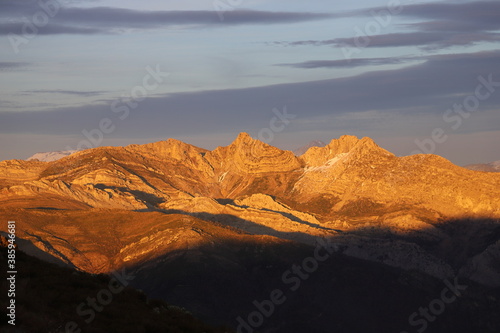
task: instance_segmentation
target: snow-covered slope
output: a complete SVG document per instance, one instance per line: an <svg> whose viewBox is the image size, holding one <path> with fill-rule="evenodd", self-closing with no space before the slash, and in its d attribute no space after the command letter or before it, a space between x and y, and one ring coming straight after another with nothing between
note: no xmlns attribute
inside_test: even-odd
<svg viewBox="0 0 500 333"><path fill-rule="evenodd" d="M28 161L33 160L38 160L44 162L50 162L58 160L62 158L70 155L77 151L75 150L69 150L67 151L44 152L40 152L35 154L27 159Z"/></svg>
<svg viewBox="0 0 500 333"><path fill-rule="evenodd" d="M493 162L485 164L474 164L463 166L466 168L473 170L479 171L496 172L500 172L500 161L496 161L494 162Z"/></svg>

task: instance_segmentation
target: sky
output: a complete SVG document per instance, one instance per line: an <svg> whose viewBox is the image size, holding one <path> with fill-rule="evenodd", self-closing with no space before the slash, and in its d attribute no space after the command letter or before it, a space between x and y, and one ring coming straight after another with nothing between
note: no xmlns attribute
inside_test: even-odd
<svg viewBox="0 0 500 333"><path fill-rule="evenodd" d="M329 141L346 134L372 138L381 146L399 156L426 153L438 154L459 165L500 161L500 1L471 1L363 0L341 1L311 0L149 0L145 1L107 0L0 0L0 160L27 158L37 152L138 144L174 138L207 149L229 145L241 131L279 148L293 150L313 140Z"/></svg>

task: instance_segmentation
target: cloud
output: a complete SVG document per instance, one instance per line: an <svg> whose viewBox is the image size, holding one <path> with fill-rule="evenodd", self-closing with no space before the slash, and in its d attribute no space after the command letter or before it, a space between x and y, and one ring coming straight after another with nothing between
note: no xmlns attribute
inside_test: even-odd
<svg viewBox="0 0 500 333"><path fill-rule="evenodd" d="M488 61L492 54L496 54L496 52L478 52L480 53L466 54L454 54L434 55L412 56L396 57L374 58L362 58L333 60L313 60L296 63L291 63L275 64L275 66L279 66L303 69L332 68L350 68L364 66L373 66L392 65L403 64L414 61L418 61L427 62L432 61L433 63L440 62L445 65L444 61L459 59L464 59L466 58L470 60L474 59L476 61ZM493 69L493 64L491 64Z"/></svg>
<svg viewBox="0 0 500 333"><path fill-rule="evenodd" d="M403 12L399 15L410 17L414 17L435 20L430 24L426 22L414 24L424 30L430 28L434 31L438 30L462 32L479 31L492 31L500 28L500 2L496 1L477 1L458 3L440 2L409 5L405 6Z"/></svg>
<svg viewBox="0 0 500 333"><path fill-rule="evenodd" d="M120 33L128 29L159 29L177 26L197 27L258 24L274 24L295 23L332 18L335 15L324 13L290 12L243 10L234 10L225 12L223 22L215 11L201 10L185 11L142 11L122 8L100 7L83 8L79 7L62 7L52 14L46 26L38 28L40 34L44 35L55 34L85 34L108 33ZM42 10L37 2L22 6L11 1L0 3L0 34L19 33L24 25L23 17L31 17Z"/></svg>
<svg viewBox="0 0 500 333"><path fill-rule="evenodd" d="M483 42L500 42L500 33L496 32L500 29L500 1L477 1L462 3L431 3L408 5L404 6L398 16L414 19L420 19L425 21L415 23L399 24L399 27L412 29L413 31L401 33L384 33L377 35L370 34L358 35L348 38L338 38L326 40L278 41L273 44L289 46L322 46L345 47L369 47L374 48L408 46L417 46L427 50L431 50L456 46L468 46ZM394 18L387 19L389 13L383 7L368 9L364 11L354 11L347 14L353 16L367 16L373 13L381 13L385 10L385 14L379 14L382 21L389 22L394 20ZM377 22L376 17L370 17L370 21ZM358 27L363 33L364 25Z"/></svg>
<svg viewBox="0 0 500 333"><path fill-rule="evenodd" d="M495 42L500 41L500 34L494 33L468 33L460 34L437 32L433 33L425 32L412 32L410 33L394 33L370 36L365 37L359 41L365 47L392 47L415 46L424 46L428 49L442 48L446 47L471 45L481 42ZM357 47L355 38L337 38L332 40L310 41L301 41L285 43L278 42L278 44L285 44L291 46L302 46L306 45L321 46L327 45L337 47Z"/></svg>
<svg viewBox="0 0 500 333"><path fill-rule="evenodd" d="M21 70L25 69L26 67L30 65L30 63L24 62L0 62L0 71L4 71Z"/></svg>
<svg viewBox="0 0 500 333"><path fill-rule="evenodd" d="M82 34L89 35L101 33L112 33L106 29L95 28L81 27L75 27L67 25L55 24L50 24L42 28L37 29L37 35L46 35L69 34ZM22 23L0 23L0 35L8 35L12 33L20 35L22 34Z"/></svg>
<svg viewBox="0 0 500 333"><path fill-rule="evenodd" d="M84 91L64 90L26 90L21 93L26 94L58 94L71 95L87 97L102 95L103 94L107 92L103 91Z"/></svg>
<svg viewBox="0 0 500 333"><path fill-rule="evenodd" d="M403 123L408 115L430 115L439 119L445 111L456 103L462 103L465 97L474 93L480 75L486 78L491 74L494 82L500 82L500 76L497 69L500 62L500 51L468 54L453 54L428 57L425 62L393 70L380 70L349 77L317 81L283 84L260 87L178 93L148 98L138 104L137 109L130 109L130 115L124 120L119 119L120 113L114 113L111 107L112 101L98 105L93 104L77 107L35 112L0 112L0 133L19 133L73 135L83 138L82 131L97 128L101 119L110 118L117 129L107 137L143 138L148 137L169 137L227 132L227 128L255 133L269 125L270 120L274 117L273 108L281 110L286 106L288 113L296 115L296 121L292 121L287 130L300 130L307 119L329 119L318 124L314 123L315 130L330 130L341 125L334 120L349 113L372 114L374 110L394 119L399 117ZM394 130L383 122L374 125L372 120L358 117L356 121L344 122L343 132L364 128L368 129L376 125L388 131ZM488 110L500 109L500 87L490 98L481 102L479 113ZM477 131L486 126L492 127L492 123L487 118ZM397 127L411 129L415 125L407 123Z"/></svg>
<svg viewBox="0 0 500 333"><path fill-rule="evenodd" d="M358 67L362 66L385 65L389 65L400 64L415 60L421 58L411 57L403 57L399 58L362 58L346 60L315 60L298 63L278 64L274 66L279 66L305 69L326 68Z"/></svg>
<svg viewBox="0 0 500 333"><path fill-rule="evenodd" d="M176 25L219 25L260 24L293 23L329 18L331 14L318 13L278 12L273 12L246 10L236 10L227 12L222 23L214 11L141 11L126 9L103 7L95 7L93 8L71 8L65 9L57 16L61 20L70 21L76 23L88 24L89 23L104 27L121 28L152 28Z"/></svg>

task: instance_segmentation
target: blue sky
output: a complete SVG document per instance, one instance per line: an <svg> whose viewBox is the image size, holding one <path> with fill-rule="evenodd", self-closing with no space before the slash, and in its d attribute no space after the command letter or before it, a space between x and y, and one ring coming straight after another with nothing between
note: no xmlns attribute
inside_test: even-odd
<svg viewBox="0 0 500 333"><path fill-rule="evenodd" d="M499 160L500 122L500 7L499 1L352 1L348 2L276 0L151 1L0 0L0 155L0 159L26 158L38 151L64 150L70 148L153 142L173 137L208 149L229 144L241 130L283 149L293 149L317 139L327 142L344 134L372 137L378 144L400 156L419 152L440 154L458 165ZM144 81L153 70L162 73L153 88L145 89Z"/></svg>

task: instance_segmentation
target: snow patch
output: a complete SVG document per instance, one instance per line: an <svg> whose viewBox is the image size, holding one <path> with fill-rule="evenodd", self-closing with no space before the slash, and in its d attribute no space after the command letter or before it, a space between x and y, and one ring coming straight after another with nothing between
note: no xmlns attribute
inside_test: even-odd
<svg viewBox="0 0 500 333"><path fill-rule="evenodd" d="M219 176L218 181L220 183L223 181L228 172L227 170L226 172Z"/></svg>
<svg viewBox="0 0 500 333"><path fill-rule="evenodd" d="M50 162L58 160L62 158L70 155L76 152L76 150L69 150L67 151L43 152L40 152L35 154L27 159L27 161L36 160L38 160L44 162Z"/></svg>
<svg viewBox="0 0 500 333"><path fill-rule="evenodd" d="M329 160L323 165L314 167L306 167L303 171L308 172L314 171L315 172L320 171L324 171L330 168L338 162L342 160L347 156L350 154L348 153L339 153Z"/></svg>

